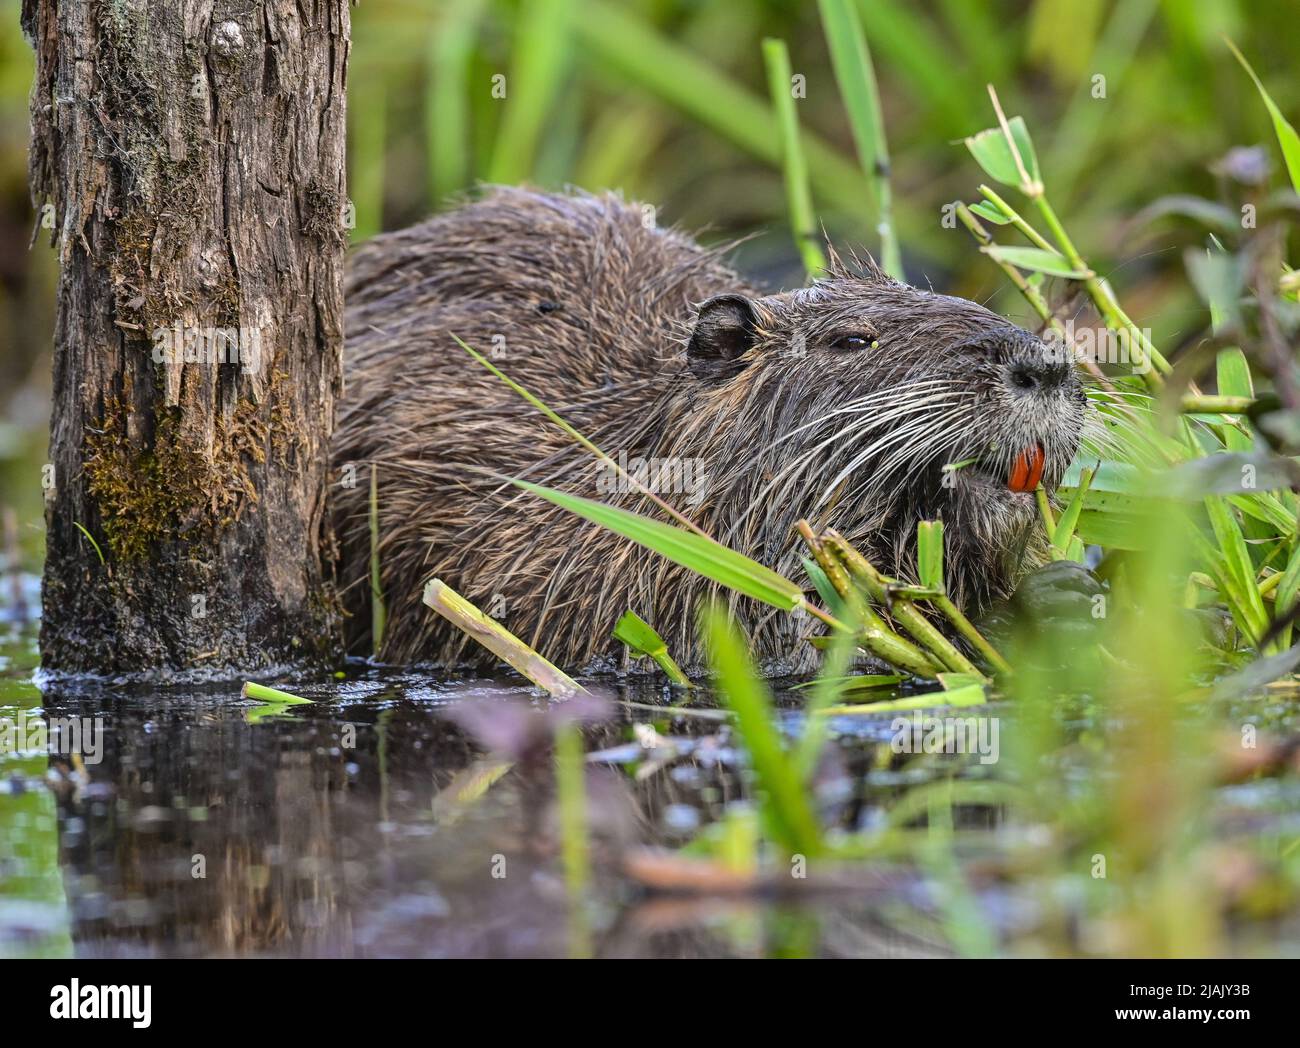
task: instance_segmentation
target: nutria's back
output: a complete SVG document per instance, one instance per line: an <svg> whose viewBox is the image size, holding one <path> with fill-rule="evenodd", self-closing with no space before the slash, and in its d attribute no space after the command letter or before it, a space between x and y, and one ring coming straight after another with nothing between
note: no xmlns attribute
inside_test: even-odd
<svg viewBox="0 0 1300 1048"><path fill-rule="evenodd" d="M419 600L426 580L440 577L558 663L574 670L618 648L608 635L623 610L634 609L663 632L676 656L693 662L695 606L710 587L645 550L502 483L502 477L528 478L648 513L654 509L456 346L456 334L550 404L611 454L628 462L706 531L792 577L801 577L795 519L833 525L896 573L909 569L916 520L941 515L949 522L949 582L958 599L975 606L1007 592L1033 540L1034 496L1006 486L1010 463L1035 448L1047 486L1057 482L1077 446L1085 399L1069 365L1051 359L1037 339L971 302L922 292L886 278L871 263L836 264L830 278L794 292L760 297L718 259L683 235L655 228L651 211L610 196L554 195L499 188L477 203L368 243L353 258L347 289L345 390L333 456L346 483L335 489L335 521L352 650L369 651L368 469L378 468L381 579L389 615L382 656L392 661L491 661ZM732 603L768 663L807 666L806 624L735 597ZM953 474L942 467L957 458L976 458L976 466Z"/></svg>
<svg viewBox="0 0 1300 1048"><path fill-rule="evenodd" d="M500 487L500 475L541 477L590 465L565 436L460 349L450 335L458 335L596 439L654 399L664 366L679 350L695 303L742 283L719 259L680 234L655 228L652 211L611 196L549 195L498 187L486 199L401 231L378 236L359 249L351 260L346 290L346 390L334 444L334 465L357 483L335 489L335 521L342 547L341 576L353 647L368 651L370 629L368 567L368 473L371 462L378 468L383 590L390 615L384 654L394 662L479 656L420 601L424 580L436 574L533 641L541 566L555 557L537 553L540 505L521 502L519 514L492 514L479 500Z"/></svg>

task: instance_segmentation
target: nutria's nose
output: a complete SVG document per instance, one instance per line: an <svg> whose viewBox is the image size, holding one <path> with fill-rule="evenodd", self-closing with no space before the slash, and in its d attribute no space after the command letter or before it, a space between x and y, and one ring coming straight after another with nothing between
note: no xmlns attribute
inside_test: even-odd
<svg viewBox="0 0 1300 1048"><path fill-rule="evenodd" d="M1008 382L1015 389L1027 392L1033 391L1048 392L1062 388L1070 384L1073 374L1072 369L1066 364L1048 361L1018 361L1010 365L1008 372Z"/></svg>
<svg viewBox="0 0 1300 1048"><path fill-rule="evenodd" d="M1007 384L1019 390L1048 389L1069 381L1073 373L1072 361L1055 348L1029 332L1017 327L1007 325L981 332L961 345L958 352L1000 364Z"/></svg>
<svg viewBox="0 0 1300 1048"><path fill-rule="evenodd" d="M1052 391L1068 385L1074 380L1074 371L1071 363L1053 352L1051 348L1031 336L1021 339L1008 356L1007 369L1007 381L1013 388L1024 391Z"/></svg>

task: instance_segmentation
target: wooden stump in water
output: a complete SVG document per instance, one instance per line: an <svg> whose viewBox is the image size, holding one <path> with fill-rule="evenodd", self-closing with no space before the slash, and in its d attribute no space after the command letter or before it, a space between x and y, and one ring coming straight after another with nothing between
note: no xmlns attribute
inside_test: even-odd
<svg viewBox="0 0 1300 1048"><path fill-rule="evenodd" d="M293 661L335 647L335 603L324 566L328 446L341 380L343 254L345 243L345 85L350 33L347 0L180 5L171 0L24 0L23 26L37 53L30 170L34 207L60 259L50 460L45 470L47 536L41 648L48 669L108 673L155 669L233 669Z"/></svg>

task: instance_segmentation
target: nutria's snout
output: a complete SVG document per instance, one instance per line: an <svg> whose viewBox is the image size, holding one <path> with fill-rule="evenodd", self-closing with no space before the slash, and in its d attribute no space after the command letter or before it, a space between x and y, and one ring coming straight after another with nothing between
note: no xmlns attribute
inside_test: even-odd
<svg viewBox="0 0 1300 1048"><path fill-rule="evenodd" d="M958 357L973 360L974 386L982 392L975 411L968 478L975 483L1006 490L1017 495L1031 495L1040 485L1054 491L1077 452L1087 409L1087 398L1071 359L1023 329L1009 326L993 331L962 347Z"/></svg>

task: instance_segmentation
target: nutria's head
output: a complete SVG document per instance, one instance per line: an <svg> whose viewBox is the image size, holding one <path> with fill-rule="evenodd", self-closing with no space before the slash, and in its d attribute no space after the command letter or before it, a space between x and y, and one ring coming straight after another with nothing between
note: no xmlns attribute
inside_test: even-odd
<svg viewBox="0 0 1300 1048"><path fill-rule="evenodd" d="M692 392L675 445L705 450L706 499L722 534L746 552L775 556L789 565L791 524L802 516L864 542L897 573L911 569L916 521L942 517L947 524L950 589L978 605L1008 590L1037 525L1034 490L1041 482L1049 491L1058 484L1078 446L1089 406L1070 358L972 301L922 291L887 278L868 261L851 270L837 262L832 276L798 291L760 298L724 293L701 304L686 349L687 363L679 382Z"/></svg>

